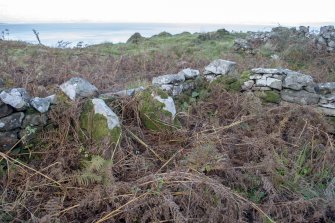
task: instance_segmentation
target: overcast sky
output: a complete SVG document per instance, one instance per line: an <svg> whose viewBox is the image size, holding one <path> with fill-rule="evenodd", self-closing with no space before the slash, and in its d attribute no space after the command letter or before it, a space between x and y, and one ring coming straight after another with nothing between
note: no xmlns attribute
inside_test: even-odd
<svg viewBox="0 0 335 223"><path fill-rule="evenodd" d="M20 23L37 22L134 22L175 23L205 23L228 24L270 24L293 25L317 23L335 23L335 0L319 0L315 1L309 0L207 0L99 0L77 0L0 0L0 22L16 22Z"/></svg>

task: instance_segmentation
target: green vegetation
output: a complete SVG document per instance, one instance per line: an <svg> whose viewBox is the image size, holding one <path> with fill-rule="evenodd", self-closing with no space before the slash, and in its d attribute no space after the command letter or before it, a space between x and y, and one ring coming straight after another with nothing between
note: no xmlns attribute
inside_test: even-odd
<svg viewBox="0 0 335 223"><path fill-rule="evenodd" d="M74 49L57 49L11 41L0 41L0 74L7 86L26 87L32 95L45 96L52 92L60 95L58 104L53 107L49 118L54 126L37 133L39 142L26 148L16 148L9 152L0 153L1 194L0 211L0 222L206 222L335 222L335 176L334 131L327 120L316 111L306 106L280 104L280 94L276 91L266 91L260 95L240 93L240 85L250 77L249 69L256 67L295 67L313 75L316 80L335 80L334 58L332 54L323 53L310 46L308 39L301 40L291 37L289 29L281 29L279 34L268 42L255 45L255 54L239 53L232 49L234 39L248 35L241 33L228 33L223 30L211 33L199 34L182 33L174 36L164 32L150 38L141 38L138 34L128 43L113 44L109 43ZM153 99L152 95L158 95L162 98L169 97L166 93L150 86L151 78L159 74L176 73L186 67L202 70L211 60L220 58L237 62L237 76L222 76L210 84L200 77L196 79L196 87L187 91L175 98L179 118L173 118L171 113L163 109L164 104ZM141 86L149 86L145 91L137 93L135 97L115 98L109 101L109 105L122 121L122 125L114 131L109 131L105 118L100 115L93 115L93 103L73 102L58 92L58 85L73 76L80 76L86 78L101 90L106 92ZM271 57L274 53L280 57L274 61Z"/></svg>
<svg viewBox="0 0 335 223"><path fill-rule="evenodd" d="M86 136L96 142L99 142L105 139L109 139L109 141L113 143L117 143L120 139L121 134L121 130L120 127L116 127L112 129L109 129L106 117L100 114L94 114L94 110L93 105L91 101L88 101L85 105L80 117L80 126L87 134Z"/></svg>

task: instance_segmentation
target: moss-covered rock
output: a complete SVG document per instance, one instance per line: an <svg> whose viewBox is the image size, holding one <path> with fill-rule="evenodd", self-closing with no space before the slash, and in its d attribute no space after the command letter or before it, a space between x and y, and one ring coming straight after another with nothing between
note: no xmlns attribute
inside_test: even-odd
<svg viewBox="0 0 335 223"><path fill-rule="evenodd" d="M175 117L176 113L175 105L173 99L165 92L160 89L156 88L149 88L141 92L137 96L138 104L138 108L141 120L144 126L148 129L157 131L170 130L174 128L181 126L178 121Z"/></svg>
<svg viewBox="0 0 335 223"><path fill-rule="evenodd" d="M109 140L113 143L117 143L121 135L121 130L119 120L115 113L108 107L102 99L94 99L87 101L81 114L80 119L80 127L88 137L92 140L97 142L102 141Z"/></svg>
<svg viewBox="0 0 335 223"><path fill-rule="evenodd" d="M260 92L259 98L260 97L264 102L268 103L272 103L279 104L279 103L281 99L281 98L280 94L276 91L263 91L265 92Z"/></svg>

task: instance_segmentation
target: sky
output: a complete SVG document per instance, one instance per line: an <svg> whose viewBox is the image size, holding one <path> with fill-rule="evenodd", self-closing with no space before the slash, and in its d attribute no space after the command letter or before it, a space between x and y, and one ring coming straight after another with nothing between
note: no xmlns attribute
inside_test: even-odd
<svg viewBox="0 0 335 223"><path fill-rule="evenodd" d="M326 23L335 23L335 0L318 0L318 1L306 0L198 0L90 0L0 0L0 23L25 23L68 22L117 22L177 23L228 24L269 24L292 25Z"/></svg>

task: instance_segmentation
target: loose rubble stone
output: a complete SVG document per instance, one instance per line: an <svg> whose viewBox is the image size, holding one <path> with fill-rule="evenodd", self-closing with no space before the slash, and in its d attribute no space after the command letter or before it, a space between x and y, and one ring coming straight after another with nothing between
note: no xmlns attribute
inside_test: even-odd
<svg viewBox="0 0 335 223"><path fill-rule="evenodd" d="M314 83L313 78L309 75L302 74L297 72L291 73L290 71L286 77L283 82L283 87L295 90L300 90L304 87L310 85L314 85Z"/></svg>
<svg viewBox="0 0 335 223"><path fill-rule="evenodd" d="M72 78L68 81L60 85L61 90L72 100L76 100L77 98L88 97L97 96L98 92L98 89L93 85L86 80L82 78L77 77L73 77L75 78Z"/></svg>
<svg viewBox="0 0 335 223"><path fill-rule="evenodd" d="M29 96L26 90L22 88L13 88L13 89L6 91L2 91L0 94L0 98L2 102L8 105L9 105L18 111L22 111L26 110L29 106Z"/></svg>
<svg viewBox="0 0 335 223"><path fill-rule="evenodd" d="M46 98L42 98L36 97L32 99L30 103L32 107L41 113L44 113L48 111L50 106L50 99Z"/></svg>
<svg viewBox="0 0 335 223"><path fill-rule="evenodd" d="M282 100L293 103L296 103L302 105L311 105L316 104L319 102L320 96L317 94L312 93L302 90L298 91L287 89L285 89L281 91L281 94Z"/></svg>
<svg viewBox="0 0 335 223"><path fill-rule="evenodd" d="M173 87L172 94L174 96L180 95L181 94L183 90L183 86L181 85L177 85Z"/></svg>
<svg viewBox="0 0 335 223"><path fill-rule="evenodd" d="M19 139L18 138L18 131L11 131L9 132L0 132L0 151L5 151L10 149L17 143Z"/></svg>
<svg viewBox="0 0 335 223"><path fill-rule="evenodd" d="M242 90L246 91L251 89L253 86L255 82L253 80L249 80L249 81L244 82L242 86L241 85Z"/></svg>
<svg viewBox="0 0 335 223"><path fill-rule="evenodd" d="M184 69L177 74L181 75L185 75L184 76L186 80L193 79L194 79L199 76L200 73L199 70L189 69L191 68L188 68Z"/></svg>
<svg viewBox="0 0 335 223"><path fill-rule="evenodd" d="M234 73L236 68L236 64L235 62L219 59L213 61L207 66L205 68L204 74L206 75L210 74L219 75L225 75L232 74Z"/></svg>
<svg viewBox="0 0 335 223"><path fill-rule="evenodd" d="M23 120L22 124L22 128L26 128L28 126L38 126L42 127L46 125L47 125L48 117L45 113L42 114L38 113L34 113L32 114L27 114Z"/></svg>
<svg viewBox="0 0 335 223"><path fill-rule="evenodd" d="M24 113L22 112L17 112L19 113L14 113L10 115L0 119L0 131L10 131L21 127L22 121L24 117Z"/></svg>
<svg viewBox="0 0 335 223"><path fill-rule="evenodd" d="M0 100L0 118L4 117L9 115L14 111L12 107L4 103Z"/></svg>
<svg viewBox="0 0 335 223"><path fill-rule="evenodd" d="M156 77L153 78L152 83L155 86L159 86L165 84L173 84L183 82L185 81L185 76L182 74L166 74L168 75L164 75Z"/></svg>

